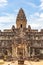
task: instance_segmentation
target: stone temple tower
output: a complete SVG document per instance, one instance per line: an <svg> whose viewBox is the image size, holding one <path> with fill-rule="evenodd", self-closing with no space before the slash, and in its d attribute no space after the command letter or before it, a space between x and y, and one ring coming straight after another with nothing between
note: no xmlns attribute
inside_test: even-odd
<svg viewBox="0 0 43 65"><path fill-rule="evenodd" d="M24 12L22 8L20 8L20 9L17 16L16 23L16 27L19 28L26 28L27 20Z"/></svg>

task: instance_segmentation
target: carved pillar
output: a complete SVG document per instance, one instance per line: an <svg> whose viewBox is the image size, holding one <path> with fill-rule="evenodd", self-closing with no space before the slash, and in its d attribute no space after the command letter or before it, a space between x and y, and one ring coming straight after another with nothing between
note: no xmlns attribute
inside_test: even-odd
<svg viewBox="0 0 43 65"><path fill-rule="evenodd" d="M12 57L16 57L16 48L13 44L12 47Z"/></svg>
<svg viewBox="0 0 43 65"><path fill-rule="evenodd" d="M16 58L17 56L17 46L16 48Z"/></svg>
<svg viewBox="0 0 43 65"><path fill-rule="evenodd" d="M9 56L11 56L10 50L7 50L8 57Z"/></svg>
<svg viewBox="0 0 43 65"><path fill-rule="evenodd" d="M27 50L27 46L25 44L25 54L26 58L28 55Z"/></svg>
<svg viewBox="0 0 43 65"><path fill-rule="evenodd" d="M33 48L32 56L35 56L35 49Z"/></svg>
<svg viewBox="0 0 43 65"><path fill-rule="evenodd" d="M30 51L31 51L29 46L29 58L30 56Z"/></svg>
<svg viewBox="0 0 43 65"><path fill-rule="evenodd" d="M23 50L23 59L24 57L24 48Z"/></svg>

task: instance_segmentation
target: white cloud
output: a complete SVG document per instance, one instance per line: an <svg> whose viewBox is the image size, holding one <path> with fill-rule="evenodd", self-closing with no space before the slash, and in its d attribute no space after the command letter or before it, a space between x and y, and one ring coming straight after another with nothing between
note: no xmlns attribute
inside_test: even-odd
<svg viewBox="0 0 43 65"><path fill-rule="evenodd" d="M14 22L16 17L17 16L15 16L12 14L10 14L6 13L6 16L0 16L0 20L1 24L3 22Z"/></svg>
<svg viewBox="0 0 43 65"><path fill-rule="evenodd" d="M33 14L35 15L33 16L39 16L39 13L37 12Z"/></svg>
<svg viewBox="0 0 43 65"><path fill-rule="evenodd" d="M31 24L31 27L35 29L39 29L39 25L41 28L40 24L36 23L32 23L34 24Z"/></svg>
<svg viewBox="0 0 43 65"><path fill-rule="evenodd" d="M13 14L6 13L6 16L0 16L0 29L3 30L4 29L11 28L12 25L15 25L16 20L16 16Z"/></svg>
<svg viewBox="0 0 43 65"><path fill-rule="evenodd" d="M35 7L37 6L33 3L29 2L27 4L33 7Z"/></svg>
<svg viewBox="0 0 43 65"><path fill-rule="evenodd" d="M33 3L31 2L24 2L24 4L29 5L36 8L38 7Z"/></svg>
<svg viewBox="0 0 43 65"><path fill-rule="evenodd" d="M43 13L36 12L32 15L30 15L30 19L28 23L29 24L30 24L32 28L37 29L42 29L43 27ZM37 16L38 16L38 17L37 18Z"/></svg>
<svg viewBox="0 0 43 65"><path fill-rule="evenodd" d="M7 2L7 0L0 0L0 2Z"/></svg>
<svg viewBox="0 0 43 65"><path fill-rule="evenodd" d="M43 13L42 14L41 12L40 17L43 18Z"/></svg>
<svg viewBox="0 0 43 65"><path fill-rule="evenodd" d="M41 10L43 10L43 0L40 0L40 5L37 6L35 3L29 2L23 2L27 5L30 5L32 7L37 8Z"/></svg>
<svg viewBox="0 0 43 65"><path fill-rule="evenodd" d="M14 12L18 13L18 10L20 9L16 9L15 11L14 9Z"/></svg>
<svg viewBox="0 0 43 65"><path fill-rule="evenodd" d="M8 1L6 0L0 0L0 7L6 6L8 3Z"/></svg>
<svg viewBox="0 0 43 65"><path fill-rule="evenodd" d="M43 10L43 0L40 0L41 4L40 5L40 9Z"/></svg>

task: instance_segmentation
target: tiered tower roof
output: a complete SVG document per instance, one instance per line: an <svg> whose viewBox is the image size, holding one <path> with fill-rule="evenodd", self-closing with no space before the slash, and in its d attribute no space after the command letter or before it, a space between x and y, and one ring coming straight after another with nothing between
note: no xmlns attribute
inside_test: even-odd
<svg viewBox="0 0 43 65"><path fill-rule="evenodd" d="M19 19L23 20L23 19L27 20L23 9L21 7L20 9L17 16L17 21Z"/></svg>
<svg viewBox="0 0 43 65"><path fill-rule="evenodd" d="M20 9L17 16L16 23L17 28L26 28L27 20L23 9L21 7Z"/></svg>

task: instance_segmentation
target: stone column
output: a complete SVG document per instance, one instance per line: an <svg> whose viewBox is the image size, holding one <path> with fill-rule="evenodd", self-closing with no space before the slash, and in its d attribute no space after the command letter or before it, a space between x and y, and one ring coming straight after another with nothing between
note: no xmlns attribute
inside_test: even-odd
<svg viewBox="0 0 43 65"><path fill-rule="evenodd" d="M11 56L10 50L7 50L8 57L9 56Z"/></svg>
<svg viewBox="0 0 43 65"><path fill-rule="evenodd" d="M16 48L16 58L17 56L17 46Z"/></svg>
<svg viewBox="0 0 43 65"><path fill-rule="evenodd" d="M25 44L25 54L26 58L28 55L27 50L27 46Z"/></svg>
<svg viewBox="0 0 43 65"><path fill-rule="evenodd" d="M12 57L16 57L16 48L13 44L12 47Z"/></svg>
<svg viewBox="0 0 43 65"><path fill-rule="evenodd" d="M31 51L29 46L29 58L30 56L30 51Z"/></svg>
<svg viewBox="0 0 43 65"><path fill-rule="evenodd" d="M34 57L35 55L35 49L33 48L32 56Z"/></svg>
<svg viewBox="0 0 43 65"><path fill-rule="evenodd" d="M24 57L24 48L23 50L23 59Z"/></svg>

